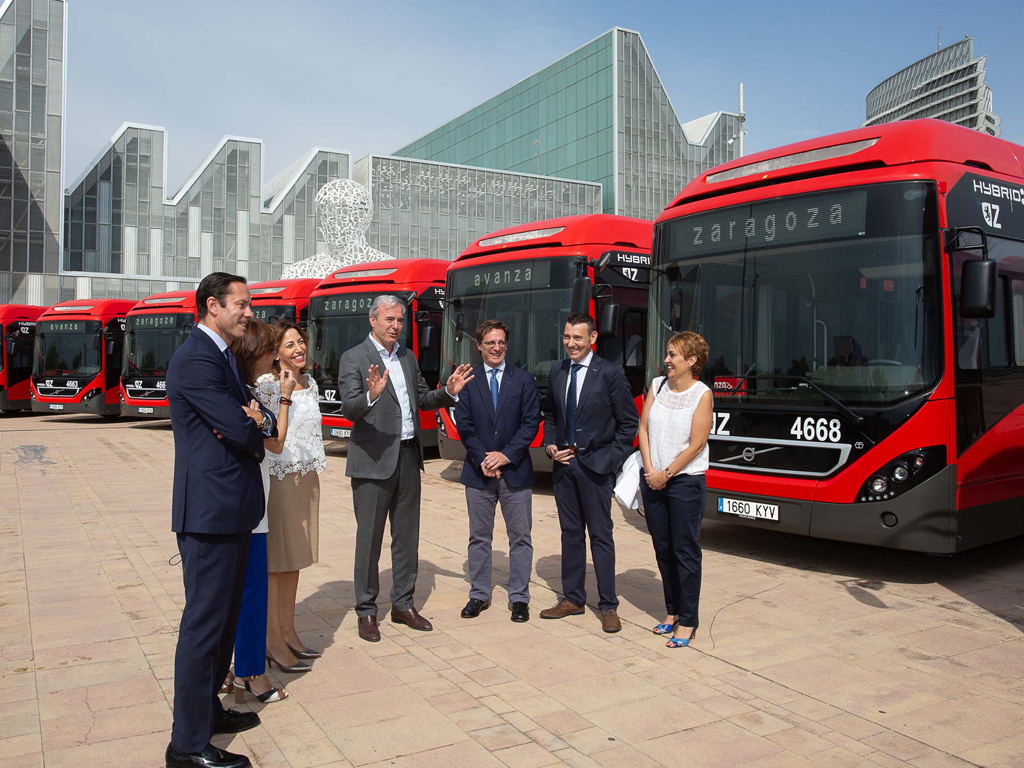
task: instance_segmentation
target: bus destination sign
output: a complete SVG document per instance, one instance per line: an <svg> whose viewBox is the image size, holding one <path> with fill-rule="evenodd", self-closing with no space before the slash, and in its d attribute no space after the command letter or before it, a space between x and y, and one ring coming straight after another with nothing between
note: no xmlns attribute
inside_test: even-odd
<svg viewBox="0 0 1024 768"><path fill-rule="evenodd" d="M689 216L668 222L670 261L766 247L777 247L809 242L865 236L867 189L854 189L776 199Z"/></svg>
<svg viewBox="0 0 1024 768"><path fill-rule="evenodd" d="M42 332L65 332L78 333L86 331L88 321L52 321L41 323L42 327Z"/></svg>
<svg viewBox="0 0 1024 768"><path fill-rule="evenodd" d="M145 328L147 329L174 328L177 324L177 316L174 314L160 314L158 315L138 315L131 318L131 327L136 330Z"/></svg>
<svg viewBox="0 0 1024 768"><path fill-rule="evenodd" d="M532 290L549 288L551 280L551 262L547 259L508 262L479 267L454 270L455 295L470 295L499 292Z"/></svg>

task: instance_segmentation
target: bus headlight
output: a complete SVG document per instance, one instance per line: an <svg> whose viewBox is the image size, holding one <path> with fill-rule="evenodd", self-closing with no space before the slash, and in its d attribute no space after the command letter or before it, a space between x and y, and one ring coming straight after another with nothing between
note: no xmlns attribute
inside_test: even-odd
<svg viewBox="0 0 1024 768"><path fill-rule="evenodd" d="M898 456L872 473L862 486L855 500L861 502L869 502L886 501L911 489L936 474L947 465L946 446L932 446L925 448L913 450Z"/></svg>
<svg viewBox="0 0 1024 768"><path fill-rule="evenodd" d="M870 487L873 494L885 494L888 489L888 483L886 479L882 477L874 477L870 483Z"/></svg>
<svg viewBox="0 0 1024 768"><path fill-rule="evenodd" d="M910 474L909 468L903 464L899 464L894 467L892 474L892 480L897 483L903 483L909 478Z"/></svg>

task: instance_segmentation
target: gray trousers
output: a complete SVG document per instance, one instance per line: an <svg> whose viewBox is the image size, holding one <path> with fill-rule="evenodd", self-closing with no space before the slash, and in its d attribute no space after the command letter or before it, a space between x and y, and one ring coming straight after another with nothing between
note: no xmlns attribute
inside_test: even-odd
<svg viewBox="0 0 1024 768"><path fill-rule="evenodd" d="M412 607L418 568L418 554L421 492L419 448L415 440L402 444L396 469L390 478L383 480L353 478L351 482L357 527L355 552L354 581L357 616L362 617L377 614L376 600L379 593L379 562L385 525L389 517L391 526L392 582L390 597L393 610L405 611Z"/></svg>
<svg viewBox="0 0 1024 768"><path fill-rule="evenodd" d="M466 487L466 493L470 534L468 552L471 586L470 597L485 601L490 600L492 580L492 541L496 503L500 503L509 539L510 574L508 588L510 602L529 602L529 583L532 570L533 550L531 534L532 526L532 487L511 488L503 478L488 478L487 486L483 488Z"/></svg>

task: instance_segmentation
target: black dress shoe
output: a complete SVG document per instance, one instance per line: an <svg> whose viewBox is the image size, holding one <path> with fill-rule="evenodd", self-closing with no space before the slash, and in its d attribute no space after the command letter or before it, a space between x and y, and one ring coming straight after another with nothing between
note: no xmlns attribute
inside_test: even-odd
<svg viewBox="0 0 1024 768"><path fill-rule="evenodd" d="M514 622L525 622L529 621L529 610L528 603L524 602L512 602L511 620Z"/></svg>
<svg viewBox="0 0 1024 768"><path fill-rule="evenodd" d="M215 715L213 723L213 734L228 733L235 733L245 731L256 727L260 725L260 720L259 715L254 712L241 712L231 709L227 709L219 716Z"/></svg>
<svg viewBox="0 0 1024 768"><path fill-rule="evenodd" d="M251 763L248 757L222 750L210 744L199 754L182 753L168 745L165 755L165 762L166 768L251 768Z"/></svg>
<svg viewBox="0 0 1024 768"><path fill-rule="evenodd" d="M490 601L483 601L475 598L471 598L461 612L461 617L465 619L475 618L479 616L480 612L490 607Z"/></svg>

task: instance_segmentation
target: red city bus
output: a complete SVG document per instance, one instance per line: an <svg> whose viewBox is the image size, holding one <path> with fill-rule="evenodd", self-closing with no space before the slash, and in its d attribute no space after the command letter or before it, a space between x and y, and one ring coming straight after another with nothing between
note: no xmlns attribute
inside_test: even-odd
<svg viewBox="0 0 1024 768"><path fill-rule="evenodd" d="M400 343L412 349L417 358L423 378L432 389L438 386L440 367L440 327L444 294L445 272L451 262L435 259L409 259L380 261L348 266L324 279L310 297L308 326L313 367L311 372L319 387L324 439L348 440L351 433L351 423L340 415L337 381L339 363L342 353L366 340L370 331L369 310L375 297L381 294L394 294L404 301L406 321ZM434 411L421 412L421 438L425 447L436 445L437 426Z"/></svg>
<svg viewBox="0 0 1024 768"><path fill-rule="evenodd" d="M646 378L646 340L650 256L653 225L650 221L595 213L513 226L484 236L464 251L448 269L442 350L446 366L482 364L473 333L479 323L488 319L500 319L510 327L509 362L532 373L543 395L551 367L565 357L562 338L566 317L572 312L590 312L598 328L597 354L622 366L639 404ZM456 460L465 458L454 417L454 407L439 413L439 446L441 457ZM542 449L540 430L530 450L536 470L550 471L551 460Z"/></svg>
<svg viewBox="0 0 1024 768"><path fill-rule="evenodd" d="M252 303L252 311L254 316L270 324L279 317L285 317L306 328L308 317L308 306L311 293L322 282L319 278L301 278L253 283L249 285Z"/></svg>
<svg viewBox="0 0 1024 768"><path fill-rule="evenodd" d="M125 351L121 376L121 393L122 411L126 415L154 418L170 418L169 407L166 395L166 373L173 355L189 335L197 320L195 290L160 293L150 296L137 303L127 314Z"/></svg>
<svg viewBox="0 0 1024 768"><path fill-rule="evenodd" d="M32 410L38 412L90 413L107 417L120 416L119 378L122 367L124 338L127 312L137 303L132 300L108 299L85 299L62 302L48 309L38 317L32 378Z"/></svg>
<svg viewBox="0 0 1024 768"><path fill-rule="evenodd" d="M656 222L650 324L650 360L661 360L670 334L687 328L703 334L711 348L705 382L715 390L715 419L711 437L706 518L810 536L934 553L952 553L1024 533L1024 184L1024 148L938 120L890 123L815 139L734 160L699 176L672 201Z"/></svg>
<svg viewBox="0 0 1024 768"><path fill-rule="evenodd" d="M0 306L0 398L0 412L14 412L31 408L31 387L30 383L37 318L46 308L38 306L9 304Z"/></svg>

